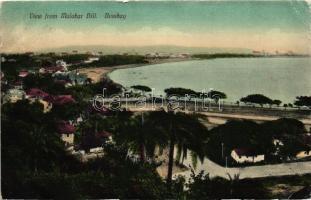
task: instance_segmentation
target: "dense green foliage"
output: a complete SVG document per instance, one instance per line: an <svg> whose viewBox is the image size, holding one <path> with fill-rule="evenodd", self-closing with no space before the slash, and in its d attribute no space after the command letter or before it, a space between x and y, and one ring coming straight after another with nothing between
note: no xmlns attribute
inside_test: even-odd
<svg viewBox="0 0 311 200"><path fill-rule="evenodd" d="M65 153L64 146L55 130L54 123L55 118L50 114L44 114L41 105L37 103L29 104L29 101L20 101L15 104L7 104L3 105L2 116L2 186L2 193L5 198L101 198L135 198L139 197L144 198L163 198L170 195L165 194L165 184L155 172L152 166L136 164L126 159L127 149L113 147L106 147L106 155L103 159L85 164L81 163Z"/></svg>
<svg viewBox="0 0 311 200"><path fill-rule="evenodd" d="M297 106L304 106L311 107L311 96L298 96L297 98L296 96L296 101L293 103Z"/></svg>
<svg viewBox="0 0 311 200"><path fill-rule="evenodd" d="M228 164L235 164L230 155L232 150L237 148L240 149L249 149L254 150L254 153L259 154L265 154L265 162L269 163L274 162L278 162L281 160L287 160L287 158L292 158L300 151L307 150L308 146L303 141L303 137L306 130L305 129L303 123L297 120L284 118L259 124L251 121L230 121L211 130L208 137L209 139L206 148L206 153L209 158L220 164L224 164L224 158L222 158L222 154L229 159ZM274 139L276 139L283 143L284 145L278 148L273 144Z"/></svg>
<svg viewBox="0 0 311 200"><path fill-rule="evenodd" d="M264 178L246 179L240 179L239 175L232 177L228 176L229 179L226 179L218 177L210 177L208 174L204 176L202 172L196 175L192 174L192 178L193 182L186 184L189 189L185 192L185 196L189 199L221 199L219 198L228 199L271 199L278 199L282 198L287 199L293 193L289 191L295 186L305 187L311 185L311 176L310 174L299 176L268 177ZM298 196L297 199L305 198L302 196ZM278 185L278 188L274 188Z"/></svg>
<svg viewBox="0 0 311 200"><path fill-rule="evenodd" d="M251 95L247 95L249 96L243 97L241 98L240 101L246 103L253 103L258 104L262 106L265 104L272 104L273 102L273 100L261 94L253 94Z"/></svg>
<svg viewBox="0 0 311 200"><path fill-rule="evenodd" d="M41 65L40 61L33 57L27 54L2 54L1 57L5 57L6 61L5 62L1 62L1 71L4 72L5 76L7 80L16 80L18 73L19 70L24 69L30 69L37 68Z"/></svg>
<svg viewBox="0 0 311 200"><path fill-rule="evenodd" d="M42 113L42 104L36 103L31 104L26 100L11 104L3 104L2 109L2 189L4 198L54 198L58 199L95 198L145 198L150 199L179 198L200 199L221 198L272 197L266 187L265 179L243 180L233 177L228 180L221 178L210 178L201 174L192 177L191 183L187 184L188 190L183 190L184 181L180 179L168 182L172 187L168 187L155 171L156 165L143 162L134 163L127 157L128 149L138 153L144 148L148 157L152 159L155 145L160 145L170 148L176 146L180 161L187 154L187 150L195 151L194 158L203 156L203 146L208 146L207 152L209 156L214 155L221 157L221 142L223 142L225 155L230 152L230 148L241 147L255 147L260 151L267 153L272 153L274 149L270 147L272 138L276 138L284 143L284 149L281 149L281 155L291 155L302 147L299 138L305 130L301 122L291 119L282 119L265 123L261 125L248 121L230 122L215 128L208 133L197 119L197 116L191 116L181 113L166 113L162 111L146 113L142 116L127 112L115 112L112 116L108 117L97 115L90 115L81 125L80 133L93 134L97 131L104 130L112 131L117 146L105 144L105 157L86 163L82 163L67 154L64 150L64 146L55 130L54 123L60 116L52 112L48 113ZM278 182L274 180L269 186Z"/></svg>
<svg viewBox="0 0 311 200"><path fill-rule="evenodd" d="M211 178L208 174L203 176L203 171L197 175L192 174L192 178L193 182L187 184L189 190L186 192L189 199L219 199L242 198L262 198L267 197L268 191L264 188L262 183L258 181L250 179L240 180L239 176L231 177L229 175L229 180L224 178L218 177Z"/></svg>
<svg viewBox="0 0 311 200"><path fill-rule="evenodd" d="M88 57L91 57L87 54L64 54L66 55L56 56L51 56L55 59L53 60L63 60L67 63L71 63L75 64L82 63L83 61L88 59Z"/></svg>
<svg viewBox="0 0 311 200"><path fill-rule="evenodd" d="M139 85L133 85L135 86L131 86L131 88L145 92L151 92L151 88L147 86Z"/></svg>
<svg viewBox="0 0 311 200"><path fill-rule="evenodd" d="M180 88L168 88L163 91L165 92L167 96L177 95L178 96L182 96L184 97L186 95L192 95L197 96L198 94L199 93L190 89Z"/></svg>
<svg viewBox="0 0 311 200"><path fill-rule="evenodd" d="M215 100L216 102L216 103L221 99L225 99L227 98L226 94L220 91L212 90L213 91L209 91L207 94L207 97Z"/></svg>
<svg viewBox="0 0 311 200"><path fill-rule="evenodd" d="M277 100L273 100L272 103L273 104L279 106L281 106L279 105L283 102L282 101L275 99Z"/></svg>
<svg viewBox="0 0 311 200"><path fill-rule="evenodd" d="M38 102L31 103L27 100L3 104L1 108L2 172L2 197L7 198L36 198L75 199L98 198L126 198L159 199L171 198L178 199L243 198L266 198L274 197L268 192L266 187L278 183L278 179L241 180L237 177L226 179L217 177L211 178L202 174L193 175L191 183L186 184L184 179L172 180L173 155L176 154L176 161L181 163L190 151L194 168L198 159L202 160L206 155L215 162L223 164L222 149L223 144L224 156L230 157L231 149L236 148L254 148L259 153L264 153L266 157L266 162L283 161L293 157L300 150L310 150L310 145L306 145L302 139L305 132L304 126L300 121L292 119L281 119L261 124L249 121L232 121L208 131L200 120L200 116L190 114L159 111L140 113L135 113L124 111L105 113L94 113L89 110L89 101L95 94L102 94L105 87L105 95L110 95L122 92L122 86L115 83L107 78L97 83L82 85L77 85L67 88L60 84L55 83L51 75L44 75L32 74L23 79L23 85L25 89L38 88L52 95L68 94L74 97L75 103L63 105L54 105L51 111L43 114L43 106ZM56 130L56 122L60 120L75 120L79 116L83 116L84 120L77 127L75 142L80 148L88 151L91 147L103 146L105 150L105 157L84 163L72 156L65 151L65 147ZM9 80L15 80L19 69L32 69L36 67L53 65L56 59L62 59L67 62L80 63L89 57L83 54L57 56L53 54L45 54L32 56L27 54L5 56L9 59L15 59L17 62L6 62L2 68ZM86 66L106 66L146 62L142 56L109 55L111 56L101 56L100 60ZM160 163L144 161L150 160L154 162L156 147L165 148L169 150L167 183L158 175L155 169ZM165 93L180 95L199 95L194 90L180 88L168 88ZM101 131L111 132L116 144L107 144L105 140L98 140L95 134ZM257 96L249 98L245 102L263 104L267 102L278 105L282 102ZM310 176L285 179L284 183L310 184ZM309 97L297 97L297 106L308 105ZM128 152L140 155L141 162L135 162L128 158ZM218 91L212 91L209 95L226 99L226 94ZM136 85L132 88L144 91L151 91L147 86ZM277 149L273 144L274 138L285 144ZM183 190L186 185L188 190Z"/></svg>

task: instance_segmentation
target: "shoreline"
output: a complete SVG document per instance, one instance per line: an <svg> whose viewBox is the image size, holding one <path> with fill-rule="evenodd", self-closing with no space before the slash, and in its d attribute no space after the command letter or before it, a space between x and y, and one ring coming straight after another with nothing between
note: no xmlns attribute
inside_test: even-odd
<svg viewBox="0 0 311 200"><path fill-rule="evenodd" d="M109 78L109 74L114 71L119 69L123 69L134 68L152 65L168 63L177 62L191 61L195 60L199 60L201 59L191 58L167 58L169 59L164 59L148 60L148 63L134 64L120 65L116 66L102 67L96 67L82 68L78 69L79 73L87 75L88 78L91 78L94 83L98 82L102 79L105 78Z"/></svg>

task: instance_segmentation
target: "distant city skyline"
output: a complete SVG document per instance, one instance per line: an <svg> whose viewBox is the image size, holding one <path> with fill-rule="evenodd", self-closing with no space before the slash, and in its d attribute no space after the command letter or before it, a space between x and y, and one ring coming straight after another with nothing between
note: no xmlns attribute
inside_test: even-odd
<svg viewBox="0 0 311 200"><path fill-rule="evenodd" d="M307 3L302 1L258 1L254 2L248 1L235 2L219 1L215 2L130 2L125 4L117 2L3 2L1 8L0 32L2 39L2 52L42 51L49 49L71 46L88 46L95 45L124 47L128 46L133 47L168 45L201 48L237 48L271 52L291 52L309 54L311 45L310 32L310 11ZM61 18L61 16L73 16L83 15L80 19ZM92 13L96 13L96 18L85 18L90 17ZM42 15L42 19L35 19L38 15ZM47 13L49 18L45 19ZM57 15L56 20L53 16Z"/></svg>

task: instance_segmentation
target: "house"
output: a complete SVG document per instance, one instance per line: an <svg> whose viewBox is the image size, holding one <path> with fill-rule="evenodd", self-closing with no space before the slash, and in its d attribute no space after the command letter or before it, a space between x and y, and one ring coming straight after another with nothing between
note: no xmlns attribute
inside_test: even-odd
<svg viewBox="0 0 311 200"><path fill-rule="evenodd" d="M63 72L57 71L52 75L55 79L55 81L66 81L65 87L66 86L79 85L83 85L87 83L87 76L84 74L80 74L77 72Z"/></svg>
<svg viewBox="0 0 311 200"><path fill-rule="evenodd" d="M57 130L60 135L61 135L61 139L64 141L67 146L69 145L73 145L74 143L74 137L75 127L71 124L69 122L63 121L59 121L57 124Z"/></svg>
<svg viewBox="0 0 311 200"><path fill-rule="evenodd" d="M67 67L67 63L65 61L61 60L57 60L56 62L56 66L61 67L63 67L64 71L68 71Z"/></svg>
<svg viewBox="0 0 311 200"><path fill-rule="evenodd" d="M30 73L26 70L21 70L20 72L19 70L19 75L18 76L22 78L27 77L29 74Z"/></svg>
<svg viewBox="0 0 311 200"><path fill-rule="evenodd" d="M231 157L238 163L246 163L246 162L250 163L254 163L264 161L265 157L263 154L257 154L254 150L250 149L239 148L237 149L233 149L231 153Z"/></svg>
<svg viewBox="0 0 311 200"><path fill-rule="evenodd" d="M32 88L26 91L26 98L40 99L44 99L48 97L49 95L49 94L37 88Z"/></svg>
<svg viewBox="0 0 311 200"><path fill-rule="evenodd" d="M4 98L4 101L7 101L13 103L18 102L16 101L21 100L25 98L25 92L23 90L17 89L12 89L8 90L8 91Z"/></svg>
<svg viewBox="0 0 311 200"><path fill-rule="evenodd" d="M91 63L97 61L99 61L99 57L89 57L88 59L83 62L86 63Z"/></svg>
<svg viewBox="0 0 311 200"><path fill-rule="evenodd" d="M309 151L301 151L296 154L296 158L299 159L306 158L307 157L311 157L311 150Z"/></svg>

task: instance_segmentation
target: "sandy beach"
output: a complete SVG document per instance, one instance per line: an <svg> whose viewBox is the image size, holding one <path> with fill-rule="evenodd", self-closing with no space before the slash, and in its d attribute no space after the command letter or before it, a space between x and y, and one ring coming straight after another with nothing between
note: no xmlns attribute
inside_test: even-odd
<svg viewBox="0 0 311 200"><path fill-rule="evenodd" d="M132 64L115 66L103 67L94 67L82 68L78 69L79 73L82 74L86 74L93 82L94 83L98 82L105 76L112 71L117 69L132 68L144 66L149 65L160 64L164 63L177 62L187 61L194 60L193 58L169 58L167 59L150 59L149 58L148 63L138 64Z"/></svg>

